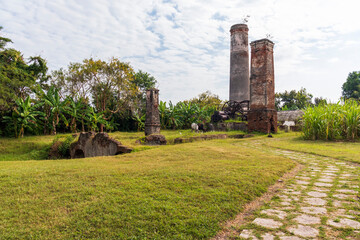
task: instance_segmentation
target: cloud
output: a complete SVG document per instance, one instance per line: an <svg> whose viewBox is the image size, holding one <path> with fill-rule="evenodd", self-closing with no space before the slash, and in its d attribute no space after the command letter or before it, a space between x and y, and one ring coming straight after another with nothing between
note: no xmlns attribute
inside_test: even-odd
<svg viewBox="0 0 360 240"><path fill-rule="evenodd" d="M335 63L333 59L344 63L343 57L356 63L358 57L351 51L347 51L347 47L353 48L359 46L360 24L356 24L360 2L353 0L321 0L317 1L279 0L236 1L204 0L195 1L189 0L174 1L150 0L117 1L113 0L102 1L88 0L30 0L26 1L14 0L10 1L0 0L0 22L4 25L3 33L14 41L13 46L28 56L40 54L47 59L51 69L65 67L71 62L79 62L86 58L93 57L107 59L113 56L129 62L137 69L141 69L150 73L159 81L161 99L174 102L193 97L202 92L209 90L219 95L224 99L228 99L229 71L229 49L230 39L229 30L231 25L241 22L245 16L249 15L249 41L263 38L270 33L275 44L275 73L277 90L305 87L314 91L313 95L324 94L325 98L335 99L340 96L339 81L345 81L336 71L346 72L349 68L339 69L325 65ZM326 93L319 91L325 85L333 87ZM309 81L312 71L319 81Z"/></svg>

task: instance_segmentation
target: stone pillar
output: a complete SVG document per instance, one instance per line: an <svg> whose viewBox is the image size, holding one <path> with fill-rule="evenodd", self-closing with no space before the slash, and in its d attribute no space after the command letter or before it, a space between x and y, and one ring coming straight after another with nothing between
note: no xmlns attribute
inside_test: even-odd
<svg viewBox="0 0 360 240"><path fill-rule="evenodd" d="M274 43L267 39L263 39L251 42L251 65L250 88L250 111L248 115L248 127L249 131L257 131L267 133L277 133L277 112L275 108L275 97L274 74L273 49Z"/></svg>
<svg viewBox="0 0 360 240"><path fill-rule="evenodd" d="M230 87L229 100L237 101L250 100L249 89L249 84L250 86L249 77L249 62L248 39L248 28L246 24L235 24L230 28L231 37L230 60Z"/></svg>
<svg viewBox="0 0 360 240"><path fill-rule="evenodd" d="M160 133L160 117L158 108L159 104L159 90L154 88L152 89L148 89L146 92L146 110L145 131L145 135L158 134Z"/></svg>

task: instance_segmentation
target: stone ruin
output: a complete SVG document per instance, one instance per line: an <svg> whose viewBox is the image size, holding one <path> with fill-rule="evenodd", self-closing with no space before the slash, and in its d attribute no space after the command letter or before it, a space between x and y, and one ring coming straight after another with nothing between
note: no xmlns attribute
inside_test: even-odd
<svg viewBox="0 0 360 240"><path fill-rule="evenodd" d="M167 142L164 136L160 134L160 116L158 107L159 105L159 90L154 88L146 90L146 108L145 131L145 144L150 145L166 145Z"/></svg>
<svg viewBox="0 0 360 240"><path fill-rule="evenodd" d="M83 158L87 157L106 156L116 155L126 153L131 153L132 149L123 145L118 141L114 139L109 137L107 133L102 133L88 132L80 133L78 141L70 145L70 154L71 158Z"/></svg>
<svg viewBox="0 0 360 240"><path fill-rule="evenodd" d="M159 104L159 90L154 88L146 90L146 109L145 130L145 136L147 136L153 134L160 134L160 126L161 128L160 121L160 116L158 108Z"/></svg>
<svg viewBox="0 0 360 240"><path fill-rule="evenodd" d="M230 60L230 92L229 97L230 101L235 101L239 102L243 101L250 100L250 108L247 117L249 131L258 131L266 133L277 133L277 113L275 109L274 65L273 58L273 51L274 43L267 39L263 39L251 42L251 78L249 74L248 32L248 28L246 24L235 24L230 28L231 37Z"/></svg>

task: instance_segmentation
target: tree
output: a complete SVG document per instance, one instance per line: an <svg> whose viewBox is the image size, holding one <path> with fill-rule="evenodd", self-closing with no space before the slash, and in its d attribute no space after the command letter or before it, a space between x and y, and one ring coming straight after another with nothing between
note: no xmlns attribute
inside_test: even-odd
<svg viewBox="0 0 360 240"><path fill-rule="evenodd" d="M298 91L294 90L288 91L290 92L286 91L282 93L276 93L275 96L275 103L277 110L292 110L303 109L312 104L311 100L312 100L313 95L307 92L305 88L302 88Z"/></svg>
<svg viewBox="0 0 360 240"><path fill-rule="evenodd" d="M66 111L66 107L68 103L68 101L61 101L58 89L52 86L47 92L46 94L43 92L41 93L40 98L49 109L48 115L46 116L52 123L52 134L56 136L56 128L59 123L59 122L61 118L67 127L68 123L68 122L64 115Z"/></svg>
<svg viewBox="0 0 360 240"><path fill-rule="evenodd" d="M121 62L118 58L113 58L108 61L97 60L90 58L91 59L86 59L81 63L72 63L66 71L62 69L53 73L52 80L57 86L66 86L64 92L72 97L77 96L77 93L81 93L78 96L85 99L88 98L95 108L95 112L101 112L104 116L104 120L110 120L113 115L114 114L120 111L126 112L130 109L138 109L138 105L136 100L139 93L139 88L134 82L134 72L131 66L127 63ZM100 122L100 131L103 131L104 125ZM152 82L150 80L144 83ZM141 82L138 77L139 82Z"/></svg>
<svg viewBox="0 0 360 240"><path fill-rule="evenodd" d="M198 95L198 97L192 98L194 99L183 101L186 103L188 102L193 104L197 104L201 107L211 107L216 109L220 109L219 108L223 102L219 97L218 95L214 94L209 91L207 91Z"/></svg>
<svg viewBox="0 0 360 240"><path fill-rule="evenodd" d="M77 120L80 120L82 124L82 130L84 133L84 121L86 113L87 105L86 101L84 98L80 98L76 101L72 98L71 97L67 97L67 102L70 104L67 106L65 106L65 112L71 116L70 129L70 130L72 133L77 132Z"/></svg>
<svg viewBox="0 0 360 240"><path fill-rule="evenodd" d="M43 115L43 113L36 110L41 104L31 105L31 101L29 96L24 100L20 98L15 101L16 106L13 110L13 111L10 118L10 116L5 116L4 118L5 122L7 122L11 124L13 124L15 135L15 137L19 138L24 136L24 133L26 129L33 131L37 128L37 121L38 121L37 117Z"/></svg>
<svg viewBox="0 0 360 240"><path fill-rule="evenodd" d="M6 43L11 42L11 40L0 36L0 111L9 110L15 105L15 99L21 98L24 99L31 93L37 84L43 85L47 82L48 78L47 72L48 70L45 60L39 56L31 57L26 61L20 51L10 48L5 48Z"/></svg>
<svg viewBox="0 0 360 240"><path fill-rule="evenodd" d="M345 83L343 84L342 89L342 95L345 99L349 99L351 98L355 99L360 100L360 71L354 71L350 73L349 74Z"/></svg>
<svg viewBox="0 0 360 240"><path fill-rule="evenodd" d="M8 43L12 43L11 39L3 37L0 36L0 49L4 49L5 45ZM0 25L0 32L3 28L2 25L1 27Z"/></svg>

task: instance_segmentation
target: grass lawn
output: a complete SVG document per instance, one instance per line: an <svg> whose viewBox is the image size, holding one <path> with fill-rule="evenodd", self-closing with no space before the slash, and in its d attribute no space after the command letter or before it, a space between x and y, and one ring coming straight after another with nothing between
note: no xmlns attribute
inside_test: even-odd
<svg viewBox="0 0 360 240"><path fill-rule="evenodd" d="M318 140L316 141L304 140L299 132L293 132L291 133L282 133L274 135L274 139L271 141L264 141L264 144L273 147L290 150L321 155L351 162L360 163L360 142L334 141L326 141Z"/></svg>
<svg viewBox="0 0 360 240"><path fill-rule="evenodd" d="M55 138L60 138L65 139L65 137L72 134L59 134L55 136L29 136L22 138L17 139L13 138L0 138L0 161L29 160L46 160L48 157L48 151L52 144ZM134 151L140 151L159 147L157 146L147 146L135 143L135 141L145 136L143 132L115 132L113 133L109 133L109 135L122 143L123 145L128 146L134 149ZM240 134L244 133L240 131L222 132L196 133L189 130L182 130L174 131L166 130L161 132L166 138L171 145L175 138L182 137L184 138L189 137L204 135L226 134L231 135Z"/></svg>
<svg viewBox="0 0 360 240"><path fill-rule="evenodd" d="M215 235L221 228L221 224L241 211L244 204L263 194L269 185L273 184L282 174L294 167L295 163L288 159L263 153L242 144L246 139L225 139L157 147L124 155L70 160L18 161L0 161L0 239L182 239L206 239ZM39 151L52 142L52 137L29 137L19 140L7 139L0 140L0 157L7 156L11 160L11 152L18 151L13 156L26 154L25 148ZM136 134L128 134L129 143L135 141ZM114 133L114 137L118 137L120 133ZM126 140L120 140L126 145ZM30 159L29 155L23 159Z"/></svg>

